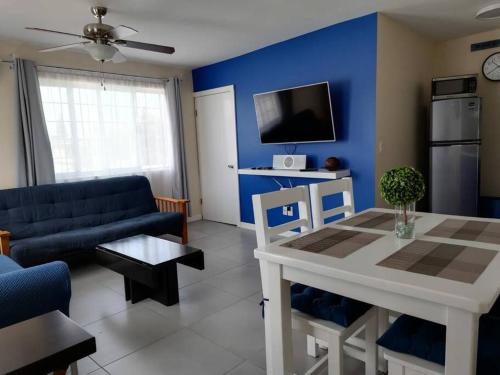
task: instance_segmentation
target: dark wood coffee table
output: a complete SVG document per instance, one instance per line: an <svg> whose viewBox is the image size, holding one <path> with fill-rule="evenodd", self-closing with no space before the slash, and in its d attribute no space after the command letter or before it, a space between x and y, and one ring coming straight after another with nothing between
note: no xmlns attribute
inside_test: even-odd
<svg viewBox="0 0 500 375"><path fill-rule="evenodd" d="M0 374L46 374L53 371L66 369L70 364L91 354L96 352L96 342L95 338L59 311L55 311L0 329Z"/></svg>
<svg viewBox="0 0 500 375"><path fill-rule="evenodd" d="M147 298L151 298L168 306L173 305L179 302L179 297L177 273L177 263L182 264L200 270L204 270L204 255L202 250L160 238L144 235L138 235L97 246L97 259L100 264L124 276L124 283L126 300L135 303Z"/></svg>

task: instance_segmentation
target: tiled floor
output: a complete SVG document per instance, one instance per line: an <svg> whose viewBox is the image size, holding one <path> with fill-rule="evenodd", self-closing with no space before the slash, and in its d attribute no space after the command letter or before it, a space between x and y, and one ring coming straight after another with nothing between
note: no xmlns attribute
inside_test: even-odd
<svg viewBox="0 0 500 375"><path fill-rule="evenodd" d="M96 265L89 265L72 271L73 296L71 302L71 317L82 325L97 338L97 353L79 362L79 374L121 374L224 375L265 375L264 327L259 305L261 290L259 267L252 254L256 244L254 232L212 222L200 221L190 224L189 232L191 244L204 250L206 270L200 271L179 265L180 304L168 307L154 301L148 300L132 305L124 300L123 281L120 275ZM302 373L316 361L305 354L305 336L294 332L294 360L297 373ZM363 363L346 358L346 375L364 374Z"/></svg>

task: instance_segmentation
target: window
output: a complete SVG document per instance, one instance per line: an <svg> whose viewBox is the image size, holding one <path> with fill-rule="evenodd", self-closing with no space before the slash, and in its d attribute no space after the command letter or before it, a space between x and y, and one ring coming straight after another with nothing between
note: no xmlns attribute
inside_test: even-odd
<svg viewBox="0 0 500 375"><path fill-rule="evenodd" d="M103 177L136 174L152 174L167 173L174 168L171 125L164 85L160 80L138 79L119 76L106 76L103 87L100 75L90 73L69 71L41 70L39 74L40 87L45 117L53 154L57 182Z"/></svg>

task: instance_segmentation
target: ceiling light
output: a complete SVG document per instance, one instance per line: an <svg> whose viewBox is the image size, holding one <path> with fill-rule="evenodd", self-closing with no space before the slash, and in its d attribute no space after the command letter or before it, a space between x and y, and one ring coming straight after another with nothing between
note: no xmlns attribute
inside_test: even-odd
<svg viewBox="0 0 500 375"><path fill-rule="evenodd" d="M111 60L118 50L116 47L105 44L92 43L85 45L85 48L89 53L95 60L103 62Z"/></svg>
<svg viewBox="0 0 500 375"><path fill-rule="evenodd" d="M484 4L481 7L478 11L475 18L485 20L499 18L500 16L500 1L483 1Z"/></svg>

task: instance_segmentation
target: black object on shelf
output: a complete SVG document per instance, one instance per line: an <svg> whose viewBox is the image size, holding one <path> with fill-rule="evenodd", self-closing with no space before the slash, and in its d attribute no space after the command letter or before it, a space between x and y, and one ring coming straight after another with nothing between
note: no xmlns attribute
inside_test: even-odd
<svg viewBox="0 0 500 375"><path fill-rule="evenodd" d="M318 171L318 168L307 168L303 169L300 169L300 172L309 172Z"/></svg>

